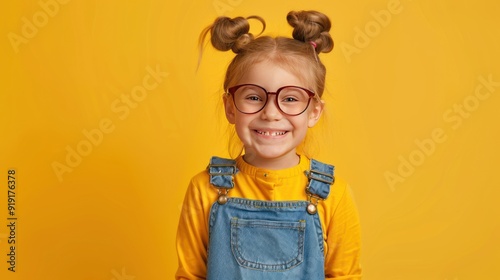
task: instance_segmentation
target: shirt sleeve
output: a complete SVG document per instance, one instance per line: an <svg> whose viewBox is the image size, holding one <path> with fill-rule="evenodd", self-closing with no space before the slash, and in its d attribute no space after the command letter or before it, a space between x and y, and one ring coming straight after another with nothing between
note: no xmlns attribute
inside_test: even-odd
<svg viewBox="0 0 500 280"><path fill-rule="evenodd" d="M350 187L346 184L344 190L341 195L338 203L332 214L326 230L326 244L328 249L325 256L325 278L337 280L360 280L362 275L360 260L360 255L361 239L359 218L356 206L353 199Z"/></svg>
<svg viewBox="0 0 500 280"><path fill-rule="evenodd" d="M178 226L176 244L178 259L178 269L174 279L186 279L191 280L206 279L207 266L206 268L208 239L208 230L205 215L206 206L204 202L203 196L200 191L200 186L197 187L196 180L192 179L187 190L184 200Z"/></svg>

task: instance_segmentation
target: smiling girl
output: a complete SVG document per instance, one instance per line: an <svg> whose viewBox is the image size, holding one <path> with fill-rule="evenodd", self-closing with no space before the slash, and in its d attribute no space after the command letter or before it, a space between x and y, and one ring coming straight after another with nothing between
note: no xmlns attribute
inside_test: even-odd
<svg viewBox="0 0 500 280"><path fill-rule="evenodd" d="M226 118L235 128L238 137L243 144L244 150L236 159L212 158L207 169L192 178L186 194L177 234L177 246L179 266L175 279L361 279L360 256L360 230L358 214L347 184L334 176L334 167L299 154L297 147L303 143L309 128L316 125L322 114L325 105L321 98L324 90L326 70L317 54L333 50L333 41L329 33L331 22L324 14L314 11L291 12L287 15L287 21L293 28L293 38L261 36L256 38L249 31L248 19L257 19L265 26L264 20L258 16L230 18L220 17L202 33L201 44L210 33L212 46L221 51L232 50L236 55L228 67L224 84L225 93L223 97Z"/></svg>

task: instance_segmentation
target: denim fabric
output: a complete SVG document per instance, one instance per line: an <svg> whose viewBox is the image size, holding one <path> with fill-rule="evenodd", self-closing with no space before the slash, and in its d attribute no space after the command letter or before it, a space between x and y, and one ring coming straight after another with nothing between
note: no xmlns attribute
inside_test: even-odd
<svg viewBox="0 0 500 280"><path fill-rule="evenodd" d="M209 221L209 244L207 270L207 279L211 280L258 279L266 279L309 280L324 279L324 252L322 230L318 214L311 215L306 212L308 201L269 201L251 200L239 198L229 198L228 202L222 205L214 203L211 209Z"/></svg>
<svg viewBox="0 0 500 280"><path fill-rule="evenodd" d="M327 198L330 191L330 187L334 182L334 166L330 165L311 159L311 164L310 162L311 167L310 171L307 171L306 174L310 179L308 187L309 192L318 196L323 199Z"/></svg>
<svg viewBox="0 0 500 280"><path fill-rule="evenodd" d="M234 160L217 157L215 156L211 158L209 166L207 168L210 175L210 183L215 186L222 188L230 189L234 187L233 179L233 175L237 173L238 171L236 164Z"/></svg>

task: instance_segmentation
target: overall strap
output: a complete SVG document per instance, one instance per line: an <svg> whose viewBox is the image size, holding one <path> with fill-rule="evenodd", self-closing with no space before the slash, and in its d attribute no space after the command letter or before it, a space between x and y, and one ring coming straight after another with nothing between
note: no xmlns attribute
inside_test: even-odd
<svg viewBox="0 0 500 280"><path fill-rule="evenodd" d="M317 161L318 160L311 159L310 164L310 170L306 171L306 175L309 180L308 186L306 188L306 192L308 196L310 202L306 210L311 214L315 214L317 211L317 205L320 200L325 200L328 196L330 192L330 186L334 183L335 179L334 174L334 166Z"/></svg>
<svg viewBox="0 0 500 280"><path fill-rule="evenodd" d="M207 168L210 178L210 184L211 184L218 189L219 196L218 201L219 204L225 204L228 198L227 194L234 186L233 176L239 171L236 166L236 162L235 160L217 157L213 156L210 160L210 162Z"/></svg>

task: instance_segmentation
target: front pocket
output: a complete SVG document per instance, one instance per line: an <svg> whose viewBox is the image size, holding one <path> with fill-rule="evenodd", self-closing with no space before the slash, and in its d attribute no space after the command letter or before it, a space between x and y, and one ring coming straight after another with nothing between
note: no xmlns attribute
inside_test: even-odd
<svg viewBox="0 0 500 280"><path fill-rule="evenodd" d="M303 263L305 226L305 220L293 221L246 220L233 217L231 220L231 250L236 260L240 266L252 269L271 271L282 271L290 269Z"/></svg>

